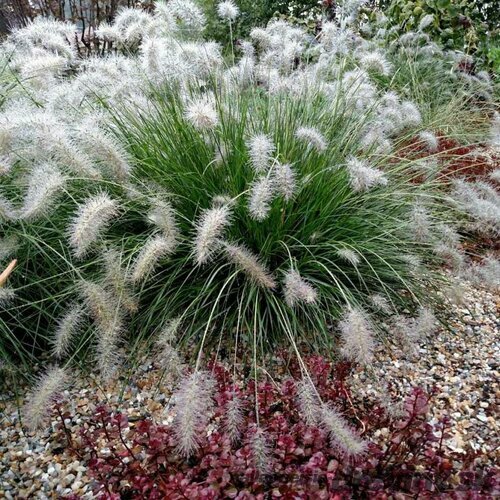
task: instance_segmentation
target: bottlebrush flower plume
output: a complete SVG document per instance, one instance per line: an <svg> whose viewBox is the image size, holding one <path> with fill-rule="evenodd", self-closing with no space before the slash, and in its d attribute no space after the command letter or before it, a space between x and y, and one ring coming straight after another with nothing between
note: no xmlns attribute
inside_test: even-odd
<svg viewBox="0 0 500 500"><path fill-rule="evenodd" d="M362 455L366 449L366 444L352 429L335 409L324 404L321 409L320 417L322 426L328 433L332 447L337 449L340 454L349 457L356 457Z"/></svg>
<svg viewBox="0 0 500 500"><path fill-rule="evenodd" d="M342 353L345 357L362 365L368 364L373 359L374 341L372 329L366 313L359 308L349 307L344 314L342 319L339 324L343 344L341 350Z"/></svg>
<svg viewBox="0 0 500 500"><path fill-rule="evenodd" d="M178 452L184 456L189 457L199 449L202 439L205 434L213 404L214 382L209 373L201 372L195 372L182 380L178 390L174 393L175 401L174 434L176 439Z"/></svg>
<svg viewBox="0 0 500 500"><path fill-rule="evenodd" d="M347 160L347 167L349 174L351 188L356 192L361 192L366 191L377 185L386 185L388 181L383 172L368 165L365 161L352 157Z"/></svg>
<svg viewBox="0 0 500 500"><path fill-rule="evenodd" d="M19 247L19 239L15 236L8 236L0 239L0 261L5 259L9 257L17 251Z"/></svg>
<svg viewBox="0 0 500 500"><path fill-rule="evenodd" d="M259 427L257 427L250 437L249 442L252 453L253 464L260 476L266 476L272 471L271 448L264 430Z"/></svg>
<svg viewBox="0 0 500 500"><path fill-rule="evenodd" d="M5 220L7 221L14 220L18 217L18 213L9 200L5 199L4 197L0 195L0 220Z"/></svg>
<svg viewBox="0 0 500 500"><path fill-rule="evenodd" d="M252 183L249 195L249 211L252 218L258 221L264 220L267 216L270 210L270 205L274 197L275 187L273 179L266 177L261 177Z"/></svg>
<svg viewBox="0 0 500 500"><path fill-rule="evenodd" d="M52 353L58 360L68 355L73 339L79 334L85 318L85 312L82 306L78 304L73 304L68 309L64 315L59 319L52 342Z"/></svg>
<svg viewBox="0 0 500 500"><path fill-rule="evenodd" d="M229 21L234 21L238 17L239 13L239 9L236 5L232 0L229 0L221 2L217 5L217 11L220 18L225 19Z"/></svg>
<svg viewBox="0 0 500 500"><path fill-rule="evenodd" d="M387 298L379 294L374 294L370 296L370 302L379 310L387 314L390 314L392 310L391 306Z"/></svg>
<svg viewBox="0 0 500 500"><path fill-rule="evenodd" d="M204 210L201 215L196 225L196 236L194 240L194 257L197 264L200 265L205 263L210 260L214 252L218 249L219 245L218 240L222 237L224 229L229 225L231 213L229 205L223 205Z"/></svg>
<svg viewBox="0 0 500 500"><path fill-rule="evenodd" d="M182 374L182 363L180 355L173 345L173 343L176 339L182 320L181 316L170 320L164 325L159 334L156 341L157 352L155 358L158 364L162 367L167 370L169 374L176 377Z"/></svg>
<svg viewBox="0 0 500 500"><path fill-rule="evenodd" d="M273 185L278 193L283 196L286 201L292 200L296 190L296 184L295 174L292 169L291 165L287 164L276 163L274 167L273 174Z"/></svg>
<svg viewBox="0 0 500 500"><path fill-rule="evenodd" d="M105 273L104 278L104 284L112 290L118 301L129 313L135 313L138 309L138 302L129 289L126 270L122 267L122 255L116 248L110 248L103 252L104 269Z"/></svg>
<svg viewBox="0 0 500 500"><path fill-rule="evenodd" d="M295 306L297 303L314 304L317 299L317 291L300 276L299 272L291 268L285 275L283 282L284 288L284 294L286 303L291 307Z"/></svg>
<svg viewBox="0 0 500 500"><path fill-rule="evenodd" d="M224 431L228 436L233 444L239 440L243 426L244 419L243 408L243 403L238 393L234 389L231 393L231 399L227 400L224 416L223 427Z"/></svg>
<svg viewBox="0 0 500 500"><path fill-rule="evenodd" d="M392 66L387 60L380 52L376 51L377 52L368 52L363 54L360 58L360 63L362 67L368 70L372 70L386 76L390 74L392 70Z"/></svg>
<svg viewBox="0 0 500 500"><path fill-rule="evenodd" d="M324 137L317 129L310 127L299 127L295 133L295 137L300 140L306 142L310 147L315 149L319 152L322 152L326 150L328 145Z"/></svg>
<svg viewBox="0 0 500 500"><path fill-rule="evenodd" d="M36 166L31 173L24 202L20 212L20 217L25 220L31 220L46 214L55 201L56 196L60 193L66 183L66 179L54 165L47 163Z"/></svg>
<svg viewBox="0 0 500 500"><path fill-rule="evenodd" d="M265 134L258 134L251 137L247 144L247 147L249 151L250 161L253 168L257 173L265 172L269 167L275 150L275 146L271 138Z"/></svg>
<svg viewBox="0 0 500 500"><path fill-rule="evenodd" d="M121 340L121 335L124 330L123 321L123 315L118 302L115 296L99 284L86 281L82 281L80 285L80 291L86 307L94 321L98 331L98 336L96 348L96 356L97 366L101 375L105 381L110 380L115 373L121 361L121 357L119 349Z"/></svg>
<svg viewBox="0 0 500 500"><path fill-rule="evenodd" d="M83 257L87 254L91 247L98 239L102 233L119 213L118 202L110 198L107 193L102 192L85 200L78 208L77 212L70 225L69 232L69 243L73 250L75 257L79 258Z"/></svg>
<svg viewBox="0 0 500 500"><path fill-rule="evenodd" d="M312 383L309 379L305 377L297 384L297 403L300 410L300 415L304 420L307 425L312 426L318 425L320 421L319 419L321 412L320 400L317 393L312 385Z"/></svg>
<svg viewBox="0 0 500 500"><path fill-rule="evenodd" d="M435 152L438 150L439 144L438 140L435 134L430 131L423 131L419 133L419 138L421 142L425 144L426 147L429 152Z"/></svg>
<svg viewBox="0 0 500 500"><path fill-rule="evenodd" d="M131 281L136 284L140 283L147 279L158 265L160 260L172 254L176 248L176 242L173 238L160 234L150 238L144 245L133 264L131 274Z"/></svg>
<svg viewBox="0 0 500 500"><path fill-rule="evenodd" d="M246 274L249 279L259 286L264 288L273 289L276 287L276 283L273 277L263 265L259 262L258 258L245 248L239 245L234 244L224 243L224 247L226 255L229 261L233 263Z"/></svg>
<svg viewBox="0 0 500 500"><path fill-rule="evenodd" d="M187 106L185 115L187 120L196 128L201 131L212 130L218 125L219 119L212 99L208 98L206 95L192 100Z"/></svg>
<svg viewBox="0 0 500 500"><path fill-rule="evenodd" d="M24 410L25 420L30 429L35 430L39 429L45 425L50 414L53 406L59 396L64 389L68 381L68 375L64 368L54 367L49 369L39 380L33 389L28 399Z"/></svg>
<svg viewBox="0 0 500 500"><path fill-rule="evenodd" d="M427 14L420 20L418 28L418 31L422 31L424 30L434 22L434 15L432 14Z"/></svg>
<svg viewBox="0 0 500 500"><path fill-rule="evenodd" d="M0 287L0 306L3 307L7 305L13 300L14 300L16 295L15 292L12 288L6 287Z"/></svg>
<svg viewBox="0 0 500 500"><path fill-rule="evenodd" d="M355 267L359 265L361 261L359 254L355 251L351 249L347 248L344 248L336 250L337 255L343 259L344 260L350 263Z"/></svg>
<svg viewBox="0 0 500 500"><path fill-rule="evenodd" d="M157 198L152 201L152 207L147 216L148 221L162 231L165 236L177 241L179 236L179 231L178 229L174 211L170 203L166 201Z"/></svg>

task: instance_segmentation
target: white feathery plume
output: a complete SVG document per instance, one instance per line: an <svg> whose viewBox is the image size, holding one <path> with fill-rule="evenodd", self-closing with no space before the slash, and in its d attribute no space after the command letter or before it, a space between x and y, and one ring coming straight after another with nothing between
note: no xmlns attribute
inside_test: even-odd
<svg viewBox="0 0 500 500"><path fill-rule="evenodd" d="M421 307L419 313L413 324L412 332L412 336L414 340L418 340L427 338L435 331L436 327L436 318L432 310L426 307Z"/></svg>
<svg viewBox="0 0 500 500"><path fill-rule="evenodd" d="M198 35L204 30L206 20L203 12L193 0L170 0L168 4L171 13L176 20L180 22L180 28L183 33L193 35Z"/></svg>
<svg viewBox="0 0 500 500"><path fill-rule="evenodd" d="M356 457L362 455L366 449L366 444L353 430L345 421L341 416L337 410L326 405L322 405L320 416L322 426L329 435L331 446L337 450L342 455L349 457Z"/></svg>
<svg viewBox="0 0 500 500"><path fill-rule="evenodd" d="M249 211L252 218L258 221L264 220L267 216L270 210L270 205L274 197L275 186L272 178L263 176L253 182L249 194Z"/></svg>
<svg viewBox="0 0 500 500"><path fill-rule="evenodd" d="M241 430L243 427L244 418L243 409L243 403L238 393L234 389L231 393L231 399L227 401L224 415L223 428L225 433L233 444L237 442L241 435Z"/></svg>
<svg viewBox="0 0 500 500"><path fill-rule="evenodd" d="M130 168L128 155L121 145L109 134L88 120L85 120L84 124L79 128L77 136L78 142L81 146L84 146L85 152L100 162L106 170L108 170L118 181L123 182L130 176Z"/></svg>
<svg viewBox="0 0 500 500"><path fill-rule="evenodd" d="M152 206L150 211L148 212L147 217L148 221L153 224L162 231L165 236L177 241L179 237L179 232L175 217L174 210L169 202L156 198L154 198L151 204Z"/></svg>
<svg viewBox="0 0 500 500"><path fill-rule="evenodd" d="M411 225L415 239L419 242L425 242L429 240L430 236L430 231L431 225L429 215L426 209L420 204L416 203L413 208L411 214L411 220L410 218Z"/></svg>
<svg viewBox="0 0 500 500"><path fill-rule="evenodd" d="M256 134L249 139L247 146L249 153L251 164L254 170L258 173L265 172L269 167L275 150L275 146L270 136L263 134Z"/></svg>
<svg viewBox="0 0 500 500"><path fill-rule="evenodd" d="M5 259L9 257L17 251L19 247L19 239L15 236L8 236L0 239L0 261Z"/></svg>
<svg viewBox="0 0 500 500"><path fill-rule="evenodd" d="M28 186L23 205L20 212L20 217L25 220L31 220L46 214L54 203L56 197L64 187L66 179L55 166L48 163L37 165L33 170L30 176Z"/></svg>
<svg viewBox="0 0 500 500"><path fill-rule="evenodd" d="M344 260L350 263L355 267L359 265L361 261L359 254L354 250L347 248L336 249L336 254Z"/></svg>
<svg viewBox="0 0 500 500"><path fill-rule="evenodd" d="M0 306L4 307L14 300L16 295L15 292L12 288L6 287L0 287Z"/></svg>
<svg viewBox="0 0 500 500"><path fill-rule="evenodd" d="M138 309L138 300L132 295L127 282L127 274L122 265L122 255L117 249L111 248L103 252L103 257L105 274L104 279L104 284L110 287L121 305L130 313L135 313Z"/></svg>
<svg viewBox="0 0 500 500"><path fill-rule="evenodd" d="M362 54L359 60L361 65L366 69L375 71L387 77L392 71L392 66L380 52L376 51L374 52L369 52Z"/></svg>
<svg viewBox="0 0 500 500"><path fill-rule="evenodd" d="M156 357L157 362L164 368L168 370L171 375L176 376L180 375L182 371L182 362L178 351L173 347L173 343L176 339L182 321L182 317L176 317L166 322L166 323L162 328L157 338L156 343L157 350Z"/></svg>
<svg viewBox="0 0 500 500"><path fill-rule="evenodd" d="M73 218L69 230L69 243L73 250L75 257L79 258L83 257L87 254L91 247L98 239L103 231L108 227L111 222L119 213L119 209L118 202L110 198L107 193L103 192L88 198L79 206L76 214Z"/></svg>
<svg viewBox="0 0 500 500"><path fill-rule="evenodd" d="M408 127L417 126L421 124L422 120L420 112L414 103L409 101L405 101L401 103L400 109L404 125Z"/></svg>
<svg viewBox="0 0 500 500"><path fill-rule="evenodd" d="M294 172L290 164L284 164L277 162L274 167L273 172L273 185L278 193L283 196L286 201L288 201L292 199L295 193L297 185Z"/></svg>
<svg viewBox="0 0 500 500"><path fill-rule="evenodd" d="M217 6L217 12L220 18L230 21L235 21L239 14L239 9L235 3L231 0L221 1Z"/></svg>
<svg viewBox="0 0 500 500"><path fill-rule="evenodd" d="M219 119L214 104L213 100L206 96L202 96L191 100L187 106L185 114L186 119L196 128L201 131L212 130L218 125Z"/></svg>
<svg viewBox="0 0 500 500"><path fill-rule="evenodd" d="M14 207L10 201L0 195L0 220L7 220L5 221L15 220L18 216L18 211Z"/></svg>
<svg viewBox="0 0 500 500"><path fill-rule="evenodd" d="M198 265L203 264L209 261L213 254L219 247L219 239L223 236L223 232L230 223L231 211L227 204L222 206L215 206L202 212L200 217L196 225L196 236L194 240L194 259Z"/></svg>
<svg viewBox="0 0 500 500"><path fill-rule="evenodd" d="M46 424L52 410L53 406L64 389L68 382L68 375L64 368L57 367L53 367L48 369L46 373L40 378L30 394L24 409L25 420L31 430L36 430L41 428Z"/></svg>
<svg viewBox="0 0 500 500"><path fill-rule="evenodd" d="M321 412L321 402L316 391L312 385L312 383L308 378L304 377L297 385L297 403L300 411L300 415L308 426L315 426L319 424Z"/></svg>
<svg viewBox="0 0 500 500"><path fill-rule="evenodd" d="M243 246L234 244L224 243L224 247L226 255L229 261L236 265L236 267L243 271L251 281L261 287L269 289L273 289L276 287L276 283L274 279L267 269L259 262L258 258L245 248Z"/></svg>
<svg viewBox="0 0 500 500"><path fill-rule="evenodd" d="M262 476L268 475L272 471L271 453L272 451L266 435L263 429L257 427L250 437L249 441L252 454L253 463L258 473Z"/></svg>
<svg viewBox="0 0 500 500"><path fill-rule="evenodd" d="M78 304L72 304L64 314L58 321L52 342L52 353L58 360L68 355L73 339L78 333L84 321L85 315L83 307Z"/></svg>
<svg viewBox="0 0 500 500"><path fill-rule="evenodd" d="M291 269L285 274L283 282L285 301L291 307L295 306L298 303L312 304L316 303L317 297L317 291L306 281L302 278L298 271Z"/></svg>
<svg viewBox="0 0 500 500"><path fill-rule="evenodd" d="M124 330L123 321L123 315L116 297L102 286L98 284L87 281L82 281L80 285L80 290L86 308L95 322L98 332L98 336L96 350L97 365L102 377L106 380L110 380L116 372L121 360L119 349L121 341L121 335Z"/></svg>
<svg viewBox="0 0 500 500"><path fill-rule="evenodd" d="M496 149L500 148L500 113L495 111L493 119L491 123L490 132L489 145Z"/></svg>
<svg viewBox="0 0 500 500"><path fill-rule="evenodd" d="M162 234L158 234L148 239L137 256L132 266L131 275L130 279L135 285L147 279L158 265L160 260L172 254L175 250L177 245L175 239Z"/></svg>
<svg viewBox="0 0 500 500"><path fill-rule="evenodd" d="M206 429L213 404L212 400L214 388L214 382L209 373L203 372L195 372L182 380L179 387L174 395L175 401L175 415L173 423L174 433L177 443L177 449L179 453L185 457L190 457L199 449L202 436L205 435Z"/></svg>
<svg viewBox="0 0 500 500"><path fill-rule="evenodd" d="M386 314L390 314L392 310L392 308L387 298L379 294L374 294L370 296L370 302L379 310Z"/></svg>
<svg viewBox="0 0 500 500"><path fill-rule="evenodd" d="M350 157L347 162L347 167L350 179L351 188L356 192L364 192L377 185L381 185L383 186L387 184L387 179L383 172L368 165L366 161L353 157Z"/></svg>
<svg viewBox="0 0 500 500"><path fill-rule="evenodd" d="M339 324L341 335L343 342L341 352L345 357L362 365L368 364L373 359L374 341L372 327L369 321L368 316L362 309L355 307L349 307L345 312Z"/></svg>
<svg viewBox="0 0 500 500"><path fill-rule="evenodd" d="M422 31L424 30L434 22L434 15L432 14L428 14L424 16L423 16L419 23L418 27L418 31Z"/></svg>
<svg viewBox="0 0 500 500"><path fill-rule="evenodd" d="M419 140L424 143L429 152L435 152L438 150L439 144L438 139L435 134L430 131L423 131L419 133Z"/></svg>
<svg viewBox="0 0 500 500"><path fill-rule="evenodd" d="M492 180L498 183L500 183L500 168L498 168L491 172L490 171L489 178Z"/></svg>
<svg viewBox="0 0 500 500"><path fill-rule="evenodd" d="M295 133L295 137L300 140L306 142L310 147L316 149L318 152L322 152L326 150L328 146L327 142L323 135L316 128L310 127L299 127Z"/></svg>

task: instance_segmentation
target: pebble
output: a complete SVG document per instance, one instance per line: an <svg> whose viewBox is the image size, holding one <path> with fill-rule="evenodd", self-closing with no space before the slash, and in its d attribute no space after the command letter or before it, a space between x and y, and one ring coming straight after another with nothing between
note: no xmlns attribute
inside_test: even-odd
<svg viewBox="0 0 500 500"><path fill-rule="evenodd" d="M443 443L451 450L462 455L474 449L486 454L479 459L493 464L500 448L499 427L495 414L500 398L500 379L498 356L500 349L500 299L492 292L464 283L464 303L459 306L448 303L445 311L439 317L447 323L448 328L437 328L435 334L417 349L418 356L410 357L403 351L398 352L397 346L390 350L381 345L377 348L372 366L366 371L356 371L351 380L353 397L361 404L364 398L383 398L388 387L394 400L399 401L416 385L428 390L434 387L437 391L431 408L431 421L436 422L445 414L451 418L450 436ZM57 418L47 430L36 435L22 430L16 403L16 397L7 386L0 390L0 498L13 499L47 499L75 495L83 500L95 498L92 489L92 478L87 476L84 461L75 460L75 455L69 452L63 437L56 441L55 426ZM106 388L106 394L89 377L81 380L67 392L67 400L71 402L68 410L72 417L64 420L74 440L82 425L86 425L96 406L104 402L112 408L118 408L130 417L152 415L158 422L169 423L173 417L171 412L163 413L172 389L168 381L163 381L159 391L157 374L147 362L139 369L138 379L125 388L121 399L122 383L118 381ZM387 436L388 429L381 429L374 435L382 440ZM104 442L102 452L108 451Z"/></svg>

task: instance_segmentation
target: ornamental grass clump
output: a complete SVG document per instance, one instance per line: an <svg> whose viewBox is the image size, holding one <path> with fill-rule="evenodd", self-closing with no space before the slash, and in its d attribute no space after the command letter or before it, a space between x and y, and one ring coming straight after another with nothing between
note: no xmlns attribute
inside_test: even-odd
<svg viewBox="0 0 500 500"><path fill-rule="evenodd" d="M0 107L0 156L8 166L0 177L0 222L5 241L15 240L18 268L8 283L16 293L11 306L0 313L1 349L28 359L52 344L54 355L72 364L88 352L105 378L113 377L124 352L132 351L176 320L183 327L161 344L171 365L180 366L179 352L189 352L198 374L206 351L221 345L224 353L237 352L256 369L262 354L278 346L292 347L299 357L301 345L369 363L376 323L367 327L367 310L409 308L413 310L433 299L438 277L427 265L444 261L440 253L431 251L441 243L440 217L453 218L442 193L445 183L419 178L413 160L398 157L396 150L418 135L432 149L431 131L417 105L391 87L391 51L384 48L382 38L365 39L357 32L359 2L344 2L337 22L326 23L314 41L302 28L273 19L266 28L255 28L229 63L219 45L203 39L204 14L193 1L158 2L153 13L123 8L113 25L102 27L100 36L114 39L116 54L79 60L71 35L73 26L38 20L18 31L2 45L0 56L20 84L10 88ZM42 79L22 77L39 56L62 58L61 64L44 66ZM223 3L218 12L230 28L239 13L231 1ZM492 197L483 189L470 199L474 206ZM187 456L197 447L191 438L180 445ZM330 428L336 423L332 410L324 411ZM51 30L50 45L37 35ZM186 401L196 401L184 385ZM335 327L344 313L341 331Z"/></svg>

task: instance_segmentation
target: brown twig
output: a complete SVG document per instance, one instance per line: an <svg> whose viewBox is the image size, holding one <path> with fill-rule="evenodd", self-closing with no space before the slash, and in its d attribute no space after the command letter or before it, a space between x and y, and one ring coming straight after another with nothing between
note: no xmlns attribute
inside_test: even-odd
<svg viewBox="0 0 500 500"><path fill-rule="evenodd" d="M0 287L4 286L8 278L17 264L17 259L13 259L9 264L5 270L0 274Z"/></svg>

